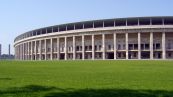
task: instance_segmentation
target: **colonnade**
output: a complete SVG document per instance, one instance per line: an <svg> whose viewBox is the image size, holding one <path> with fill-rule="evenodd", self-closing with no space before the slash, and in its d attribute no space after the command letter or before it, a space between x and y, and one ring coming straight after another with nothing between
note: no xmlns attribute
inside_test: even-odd
<svg viewBox="0 0 173 97"><path fill-rule="evenodd" d="M157 32L153 32L143 33L137 32L139 33L112 33L106 34L108 33L96 34L90 34L84 35L86 34L67 36L61 36L45 38L41 38L30 40L25 41L15 45L15 58L21 60L76 60L80 59L83 60L87 59L92 60L101 59L99 60L114 59L112 60L121 59L167 59L167 56L171 58L173 57L168 54L167 55L166 42L166 37L165 32L161 32L159 33L160 37L159 42L155 42L154 39L154 35L158 33ZM145 37L145 34L149 36L146 39L146 41L150 41L145 43L140 43L145 39L141 36L144 35ZM132 38L131 39L129 35L133 36L133 35L130 34L134 34L134 39L136 43L132 42L134 41L130 42ZM168 53L172 54L172 53L171 49Z"/></svg>

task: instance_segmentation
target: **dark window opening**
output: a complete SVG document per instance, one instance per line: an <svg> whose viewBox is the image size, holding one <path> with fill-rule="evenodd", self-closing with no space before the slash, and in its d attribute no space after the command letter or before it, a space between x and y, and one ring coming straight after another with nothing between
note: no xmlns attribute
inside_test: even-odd
<svg viewBox="0 0 173 97"><path fill-rule="evenodd" d="M46 29L42 29L42 34L46 34Z"/></svg>
<svg viewBox="0 0 173 97"><path fill-rule="evenodd" d="M164 20L164 24L167 25L173 25L173 18L165 18Z"/></svg>
<svg viewBox="0 0 173 97"><path fill-rule="evenodd" d="M74 30L74 25L67 25L67 30Z"/></svg>
<svg viewBox="0 0 173 97"><path fill-rule="evenodd" d="M155 47L155 44L153 44L153 49L157 49Z"/></svg>
<svg viewBox="0 0 173 97"><path fill-rule="evenodd" d="M160 49L161 48L159 43L156 43L156 49Z"/></svg>
<svg viewBox="0 0 173 97"><path fill-rule="evenodd" d="M149 44L145 44L145 49L149 49Z"/></svg>
<svg viewBox="0 0 173 97"><path fill-rule="evenodd" d="M128 48L129 47L128 49L130 50L133 50L133 44L129 44Z"/></svg>
<svg viewBox="0 0 173 97"><path fill-rule="evenodd" d="M58 29L60 28L56 27L53 27L53 32L58 32Z"/></svg>
<svg viewBox="0 0 173 97"><path fill-rule="evenodd" d="M65 54L60 54L60 60L64 60L65 58Z"/></svg>
<svg viewBox="0 0 173 97"><path fill-rule="evenodd" d="M74 25L68 25L67 28L67 30L74 30Z"/></svg>
<svg viewBox="0 0 173 97"><path fill-rule="evenodd" d="M160 18L153 18L152 21L152 25L162 25L162 19Z"/></svg>
<svg viewBox="0 0 173 97"><path fill-rule="evenodd" d="M137 53L135 51L134 53L134 57L137 57Z"/></svg>
<svg viewBox="0 0 173 97"><path fill-rule="evenodd" d="M168 53L168 57L172 57L172 54L170 53Z"/></svg>
<svg viewBox="0 0 173 97"><path fill-rule="evenodd" d="M116 20L115 24L116 22L116 26L126 26L126 20L124 19L120 20Z"/></svg>
<svg viewBox="0 0 173 97"><path fill-rule="evenodd" d="M94 22L94 28L104 27L103 26L103 21L98 21Z"/></svg>
<svg viewBox="0 0 173 97"><path fill-rule="evenodd" d="M107 53L107 59L114 59L114 53Z"/></svg>
<svg viewBox="0 0 173 97"><path fill-rule="evenodd" d="M135 50L138 49L138 44L134 44L134 48Z"/></svg>
<svg viewBox="0 0 173 97"><path fill-rule="evenodd" d="M93 22L87 22L84 24L84 28L93 28Z"/></svg>
<svg viewBox="0 0 173 97"><path fill-rule="evenodd" d="M99 49L100 51L102 46L100 45L99 45Z"/></svg>
<svg viewBox="0 0 173 97"><path fill-rule="evenodd" d="M126 53L123 53L123 57L126 57Z"/></svg>
<svg viewBox="0 0 173 97"><path fill-rule="evenodd" d="M141 44L141 48L143 51L144 47L144 44Z"/></svg>
<svg viewBox="0 0 173 97"><path fill-rule="evenodd" d="M94 49L95 47L95 50L97 50L97 46L95 45Z"/></svg>
<svg viewBox="0 0 173 97"><path fill-rule="evenodd" d="M52 28L47 28L47 33L52 33Z"/></svg>
<svg viewBox="0 0 173 97"><path fill-rule="evenodd" d="M88 46L85 46L85 50L88 50Z"/></svg>
<svg viewBox="0 0 173 97"><path fill-rule="evenodd" d="M33 37L34 35L35 37L37 32L35 31L31 33L33 33Z"/></svg>
<svg viewBox="0 0 173 97"><path fill-rule="evenodd" d="M90 50L92 50L92 46L90 44L89 49Z"/></svg>
<svg viewBox="0 0 173 97"><path fill-rule="evenodd" d="M66 26L59 26L59 31L66 31Z"/></svg>
<svg viewBox="0 0 173 97"><path fill-rule="evenodd" d="M149 59L150 57L150 52L141 52L141 58L144 59Z"/></svg>
<svg viewBox="0 0 173 97"><path fill-rule="evenodd" d="M76 51L79 51L79 46L77 46L76 49Z"/></svg>
<svg viewBox="0 0 173 97"><path fill-rule="evenodd" d="M138 25L138 19L128 19L127 22L128 27L129 26Z"/></svg>
<svg viewBox="0 0 173 97"><path fill-rule="evenodd" d="M83 24L81 23L77 23L79 24L75 24L75 29L83 29Z"/></svg>
<svg viewBox="0 0 173 97"><path fill-rule="evenodd" d="M146 19L140 19L139 22L140 25L150 25L150 18Z"/></svg>
<svg viewBox="0 0 173 97"><path fill-rule="evenodd" d="M108 45L108 50L111 50L111 45Z"/></svg>
<svg viewBox="0 0 173 97"><path fill-rule="evenodd" d="M37 32L37 35L40 35L41 33L41 31L39 29Z"/></svg>
<svg viewBox="0 0 173 97"><path fill-rule="evenodd" d="M114 20L110 20L108 21L104 21L104 27L114 27Z"/></svg>

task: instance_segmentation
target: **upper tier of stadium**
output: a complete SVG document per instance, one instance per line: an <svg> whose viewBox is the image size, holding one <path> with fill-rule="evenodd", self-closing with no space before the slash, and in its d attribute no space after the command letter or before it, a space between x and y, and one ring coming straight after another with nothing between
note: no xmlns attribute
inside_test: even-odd
<svg viewBox="0 0 173 97"><path fill-rule="evenodd" d="M154 16L152 17L137 17L121 18L108 19L94 20L86 21L71 23L57 25L46 27L41 28L26 32L20 35L15 38L14 42L16 42L22 39L29 38L29 37L41 35L51 33L56 33L66 31L75 30L86 29L97 28L112 27L129 26L136 26L153 25L173 25L173 16Z"/></svg>

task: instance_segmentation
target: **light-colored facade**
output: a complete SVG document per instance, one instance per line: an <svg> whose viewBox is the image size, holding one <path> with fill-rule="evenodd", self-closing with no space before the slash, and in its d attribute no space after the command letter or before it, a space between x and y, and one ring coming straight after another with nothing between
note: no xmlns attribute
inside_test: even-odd
<svg viewBox="0 0 173 97"><path fill-rule="evenodd" d="M1 52L2 47L0 43L0 56L1 58L2 50Z"/></svg>
<svg viewBox="0 0 173 97"><path fill-rule="evenodd" d="M121 59L173 59L173 17L169 16L163 17L144 17L124 18L101 20L90 21L74 23L52 26L34 30L23 34L19 36L15 39L15 45L14 43L15 51L15 59L22 60L88 60L103 60L110 59L114 60Z"/></svg>

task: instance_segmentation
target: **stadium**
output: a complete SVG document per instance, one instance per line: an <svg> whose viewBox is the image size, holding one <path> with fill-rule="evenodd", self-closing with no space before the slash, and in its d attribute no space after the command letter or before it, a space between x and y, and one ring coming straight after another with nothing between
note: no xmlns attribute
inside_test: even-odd
<svg viewBox="0 0 173 97"><path fill-rule="evenodd" d="M173 16L156 16L154 17L136 17L122 18L108 19L87 21L72 23L58 25L41 28L30 31L22 34L15 38L14 42L15 52L15 59L20 60L106 60L110 59L114 60L123 59L127 60L132 59L140 59L138 60L145 59L173 59Z"/></svg>

